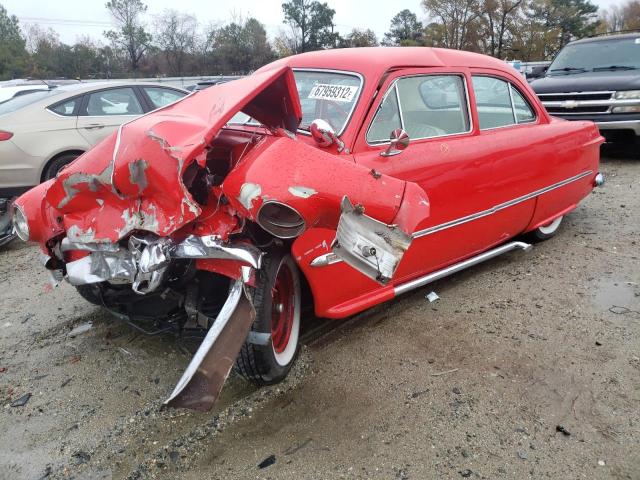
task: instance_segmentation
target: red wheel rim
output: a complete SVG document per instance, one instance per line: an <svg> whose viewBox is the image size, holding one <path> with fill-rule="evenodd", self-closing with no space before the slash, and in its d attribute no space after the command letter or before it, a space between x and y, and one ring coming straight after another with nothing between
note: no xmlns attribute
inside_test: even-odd
<svg viewBox="0 0 640 480"><path fill-rule="evenodd" d="M284 264L280 266L272 292L272 307L271 334L274 351L279 354L285 351L289 341L294 323L295 305L293 276L288 266Z"/></svg>

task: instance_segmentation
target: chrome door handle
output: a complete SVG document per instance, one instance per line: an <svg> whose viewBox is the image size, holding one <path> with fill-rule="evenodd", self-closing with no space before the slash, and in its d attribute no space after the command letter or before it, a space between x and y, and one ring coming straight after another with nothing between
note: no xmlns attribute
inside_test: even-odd
<svg viewBox="0 0 640 480"><path fill-rule="evenodd" d="M90 124L86 126L83 128L87 130L99 129L104 128L104 125L100 124Z"/></svg>

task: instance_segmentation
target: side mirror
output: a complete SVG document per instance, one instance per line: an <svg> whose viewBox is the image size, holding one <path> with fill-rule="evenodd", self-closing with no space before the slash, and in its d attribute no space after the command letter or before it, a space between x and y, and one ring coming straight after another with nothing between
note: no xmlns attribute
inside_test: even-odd
<svg viewBox="0 0 640 480"><path fill-rule="evenodd" d="M310 126L310 133L315 142L321 147L328 147L336 143L338 146L338 151L341 152L344 148L344 144L337 136L332 126L326 121L322 119L314 119Z"/></svg>
<svg viewBox="0 0 640 480"><path fill-rule="evenodd" d="M408 134L402 129L396 129L391 132L389 145L386 150L380 153L381 156L387 157L397 155L399 154L409 145L410 141Z"/></svg>

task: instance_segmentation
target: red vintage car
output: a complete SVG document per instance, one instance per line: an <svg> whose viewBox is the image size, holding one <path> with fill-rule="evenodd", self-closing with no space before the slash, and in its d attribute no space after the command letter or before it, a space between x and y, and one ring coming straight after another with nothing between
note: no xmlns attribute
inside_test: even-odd
<svg viewBox="0 0 640 480"><path fill-rule="evenodd" d="M555 234L563 218L603 180L599 167L599 147L603 140L593 122L569 122L551 118L521 76L503 61L467 52L427 48L358 48L307 53L279 60L245 78L206 89L123 125L116 133L66 167L57 177L27 192L15 202L14 226L21 239L41 243L45 266L56 280L65 278L86 298L146 331L200 332L204 339L166 405L210 409L234 363L239 373L258 385L276 383L286 376L297 355L303 292L308 291L318 317L344 318L452 273L511 250L531 248L520 236L543 240Z"/></svg>

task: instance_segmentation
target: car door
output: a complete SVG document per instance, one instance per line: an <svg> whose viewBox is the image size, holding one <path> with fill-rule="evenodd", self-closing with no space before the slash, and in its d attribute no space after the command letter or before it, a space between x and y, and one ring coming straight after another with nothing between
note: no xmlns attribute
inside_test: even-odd
<svg viewBox="0 0 640 480"><path fill-rule="evenodd" d="M492 156L478 153L478 134L473 113L470 107L470 75L466 69L448 69L434 68L405 70L395 73L386 82L382 99L374 106L356 143L355 161L398 178L418 183L430 198L430 216L413 233L413 241L396 274L396 282L440 267L485 249L497 242L497 236L488 218L477 214L492 207L493 174ZM400 154L389 156L383 154L389 145L389 133L396 128L403 128L410 137L410 145Z"/></svg>
<svg viewBox="0 0 640 480"><path fill-rule="evenodd" d="M81 135L93 146L113 132L122 124L144 113L141 103L132 87L116 87L103 89L85 94L78 118L77 127Z"/></svg>
<svg viewBox="0 0 640 480"><path fill-rule="evenodd" d="M500 238L505 239L522 233L530 222L536 206L536 190L546 186L546 179L555 162L557 154L554 144L554 133L543 124L539 115L515 80L496 72L475 70L471 73L478 116L479 138L483 153L493 158L493 171L494 187L492 193L493 210L492 219L493 226L499 234Z"/></svg>

